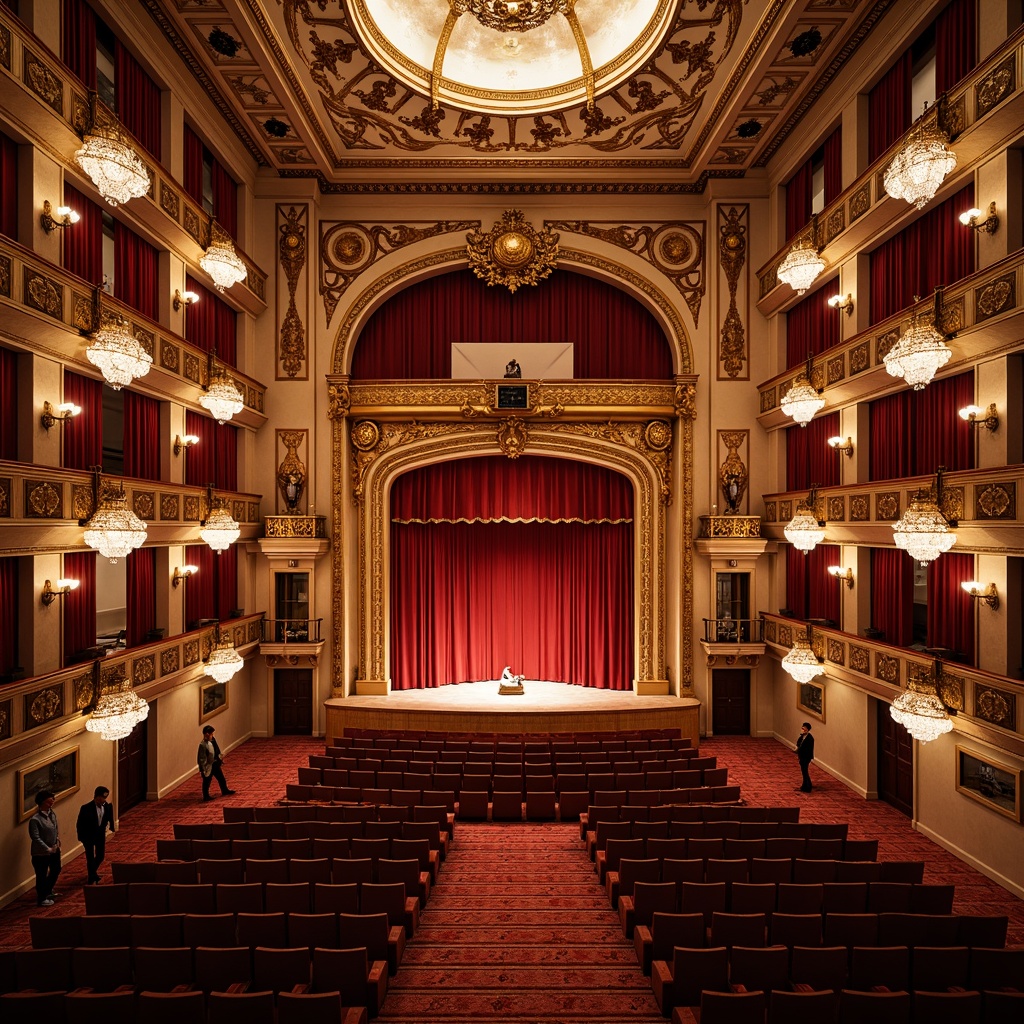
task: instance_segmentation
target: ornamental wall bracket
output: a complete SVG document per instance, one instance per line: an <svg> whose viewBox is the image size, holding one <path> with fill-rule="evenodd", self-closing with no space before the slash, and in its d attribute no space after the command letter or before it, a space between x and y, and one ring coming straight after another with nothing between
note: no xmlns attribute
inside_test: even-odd
<svg viewBox="0 0 1024 1024"><path fill-rule="evenodd" d="M330 383L328 387L329 404L328 409L328 418L333 421L344 420L349 414L351 407L351 398L348 383Z"/></svg>
<svg viewBox="0 0 1024 1024"><path fill-rule="evenodd" d="M547 228L540 233L528 223L521 210L506 210L487 234L474 229L467 234L467 255L470 267L476 276L489 286L503 285L513 293L523 285L535 286L550 275L557 265L559 235Z"/></svg>
<svg viewBox="0 0 1024 1024"><path fill-rule="evenodd" d="M697 417L696 400L696 386L690 383L676 385L674 401L675 413L678 418L695 421Z"/></svg>
<svg viewBox="0 0 1024 1024"><path fill-rule="evenodd" d="M500 450L511 460L517 459L525 450L529 441L529 434L522 420L516 417L508 417L500 423L496 436L497 443Z"/></svg>

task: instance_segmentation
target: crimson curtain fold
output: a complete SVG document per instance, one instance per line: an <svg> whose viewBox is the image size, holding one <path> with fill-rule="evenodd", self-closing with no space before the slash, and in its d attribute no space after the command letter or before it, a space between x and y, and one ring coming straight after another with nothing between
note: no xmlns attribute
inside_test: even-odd
<svg viewBox="0 0 1024 1024"><path fill-rule="evenodd" d="M96 16L91 7L83 0L64 0L61 4L61 58L66 67L90 90L95 90L97 86Z"/></svg>
<svg viewBox="0 0 1024 1024"><path fill-rule="evenodd" d="M233 367L236 362L236 336L237 316L232 308L216 297L215 292L209 290L191 276L186 276L186 289L199 296L199 300L186 307L186 340L206 352L214 351L219 359Z"/></svg>
<svg viewBox="0 0 1024 1024"><path fill-rule="evenodd" d="M672 354L664 333L652 314L627 294L602 281L561 270L538 288L523 288L513 294L502 288L488 287L467 270L442 275L410 286L390 299L370 317L359 338L353 358L352 373L354 379L443 379L451 377L451 343L504 342L513 347L518 342L574 342L574 376L579 379L669 379L673 373Z"/></svg>
<svg viewBox="0 0 1024 1024"><path fill-rule="evenodd" d="M126 559L126 646L135 647L144 643L146 634L156 627L156 584L155 580L156 560L156 551L152 548L139 548L131 553Z"/></svg>
<svg viewBox="0 0 1024 1024"><path fill-rule="evenodd" d="M19 666L18 661L19 591L19 560L14 557L0 558L0 606L4 611L0 618L0 677L6 676Z"/></svg>
<svg viewBox="0 0 1024 1024"><path fill-rule="evenodd" d="M63 557L64 567L64 578L79 580L79 586L49 608L60 608L63 616L64 661L66 665L78 653L96 645L96 551L66 553Z"/></svg>
<svg viewBox="0 0 1024 1024"><path fill-rule="evenodd" d="M947 552L928 564L927 572L927 647L947 648L960 653L968 664L975 664L975 600L961 588L961 583L975 580L974 555L969 553Z"/></svg>
<svg viewBox="0 0 1024 1024"><path fill-rule="evenodd" d="M826 286L813 293L790 309L786 315L787 343L787 366L796 367L805 364L808 354L817 355L840 343L840 313L828 305L828 299L835 289Z"/></svg>
<svg viewBox="0 0 1024 1024"><path fill-rule="evenodd" d="M69 184L64 184L64 203L79 214L80 219L73 229L62 231L63 254L64 266L67 271L82 278L91 285L98 286L103 283L103 224L101 208L86 196Z"/></svg>
<svg viewBox="0 0 1024 1024"><path fill-rule="evenodd" d="M842 171L842 127L840 124L826 140L824 146L824 199L826 206L836 200L843 190Z"/></svg>
<svg viewBox="0 0 1024 1024"><path fill-rule="evenodd" d="M868 96L868 138L869 162L873 162L907 131L912 123L911 102L911 85L913 73L913 62L912 53L909 47L870 92Z"/></svg>
<svg viewBox="0 0 1024 1024"><path fill-rule="evenodd" d="M914 560L904 552L895 548L873 548L871 552L871 626L885 634L882 638L885 643L905 647L913 642L913 584Z"/></svg>
<svg viewBox="0 0 1024 1024"><path fill-rule="evenodd" d="M826 619L840 626L841 606L840 585L828 571L829 567L840 564L840 547L833 545L819 544L811 551L805 554L790 544L786 550L787 588L786 604L796 619Z"/></svg>
<svg viewBox="0 0 1024 1024"><path fill-rule="evenodd" d="M158 310L159 262L158 250L122 224L115 222L114 233L115 295L134 309L153 320L157 320Z"/></svg>
<svg viewBox="0 0 1024 1024"><path fill-rule="evenodd" d="M17 354L9 349L0 347L0 460L16 461L18 457L17 418L18 405Z"/></svg>
<svg viewBox="0 0 1024 1024"><path fill-rule="evenodd" d="M62 464L65 468L85 470L102 465L103 449L103 430L102 383L64 369L64 401L81 407L81 412L62 427Z"/></svg>
<svg viewBox="0 0 1024 1024"><path fill-rule="evenodd" d="M189 410L186 414L185 432L199 438L198 443L186 450L185 481L188 485L204 487L211 484L219 490L237 491L237 428L227 424L219 425L209 417L202 416Z"/></svg>
<svg viewBox="0 0 1024 1024"><path fill-rule="evenodd" d="M792 617L802 620L808 618L807 605L807 559L804 553L791 544L787 544L785 549L786 553L786 607Z"/></svg>
<svg viewBox="0 0 1024 1024"><path fill-rule="evenodd" d="M11 138L0 132L0 234L13 239L17 239L18 187L17 160L18 146Z"/></svg>
<svg viewBox="0 0 1024 1024"><path fill-rule="evenodd" d="M808 224L811 218L813 193L813 160L809 157L786 184L785 203L785 221L787 242Z"/></svg>
<svg viewBox="0 0 1024 1024"><path fill-rule="evenodd" d="M237 548L233 545L218 555L208 546L204 544L185 546L185 564L195 565L199 571L185 584L185 616L187 629L195 628L201 619L217 619L225 622L230 616L230 612L237 607Z"/></svg>
<svg viewBox="0 0 1024 1024"><path fill-rule="evenodd" d="M139 479L160 480L160 405L159 401L126 389L123 393L124 411L124 472L126 476Z"/></svg>
<svg viewBox="0 0 1024 1024"><path fill-rule="evenodd" d="M203 206L203 165L204 161L203 144L200 138L189 126L184 125L184 160L182 184L187 194L201 207Z"/></svg>
<svg viewBox="0 0 1024 1024"><path fill-rule="evenodd" d="M214 215L221 227L225 229L230 236L237 241L238 220L237 215L237 184L227 171L215 158L212 162L212 171L211 175L212 185Z"/></svg>
<svg viewBox="0 0 1024 1024"><path fill-rule="evenodd" d="M937 16L935 23L936 60L935 64L936 94L940 95L950 89L974 69L977 63L977 0L954 0Z"/></svg>
<svg viewBox="0 0 1024 1024"><path fill-rule="evenodd" d="M827 443L829 438L839 434L840 421L839 412L817 416L804 427L793 426L786 429L787 454L787 491L808 489L812 486L835 486L841 483L841 469L839 461L843 456L835 452Z"/></svg>
<svg viewBox="0 0 1024 1024"><path fill-rule="evenodd" d="M118 39L115 43L115 92L118 118L153 158L159 161L161 157L161 97L159 88L123 44Z"/></svg>

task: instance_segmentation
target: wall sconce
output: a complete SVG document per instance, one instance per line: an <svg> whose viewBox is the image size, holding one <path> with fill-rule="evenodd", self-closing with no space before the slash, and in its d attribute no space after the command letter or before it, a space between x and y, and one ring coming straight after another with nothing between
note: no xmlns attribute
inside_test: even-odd
<svg viewBox="0 0 1024 1024"><path fill-rule="evenodd" d="M974 599L983 602L993 609L999 608L999 599L996 585L994 583L987 586L979 582L973 581L965 581L961 583L962 589Z"/></svg>
<svg viewBox="0 0 1024 1024"><path fill-rule="evenodd" d="M172 586L176 588L182 583L186 582L189 579L198 571L198 567L194 565L186 565L180 568L175 568L172 578Z"/></svg>
<svg viewBox="0 0 1024 1024"><path fill-rule="evenodd" d="M56 423L65 423L81 413L81 408L73 403L61 403L55 410L50 402L44 400L41 418L42 426L48 431Z"/></svg>
<svg viewBox="0 0 1024 1024"><path fill-rule="evenodd" d="M173 310L178 311L182 305L187 307L199 301L200 297L197 293L190 291L183 292L176 288L172 302Z"/></svg>
<svg viewBox="0 0 1024 1024"><path fill-rule="evenodd" d="M55 588L49 579L45 581L41 596L42 602L45 606L49 606L59 597L65 596L74 590L78 588L80 581L76 579L58 579Z"/></svg>
<svg viewBox="0 0 1024 1024"><path fill-rule="evenodd" d="M845 311L848 316L852 316L854 309L854 303L852 294L848 293L845 299L839 294L834 295L828 299L828 305L832 308L839 311Z"/></svg>
<svg viewBox="0 0 1024 1024"><path fill-rule="evenodd" d="M828 444L834 451L843 453L848 457L852 457L854 449L851 437L847 437L844 444L844 439L840 436L835 436L828 439Z"/></svg>
<svg viewBox="0 0 1024 1024"><path fill-rule="evenodd" d="M854 577L852 568L843 569L841 566L830 566L827 571L836 579L845 583L848 589L852 589L854 585Z"/></svg>
<svg viewBox="0 0 1024 1024"><path fill-rule="evenodd" d="M973 208L965 211L958 216L962 225L971 227L976 232L984 231L993 235L999 226L999 219L996 213L996 204L994 200L988 207L986 219L982 221L978 220L982 213L981 209Z"/></svg>
<svg viewBox="0 0 1024 1024"><path fill-rule="evenodd" d="M199 437L195 435L187 434L183 435L176 435L175 441L173 447L174 455L180 455L182 450L186 450L199 443Z"/></svg>
<svg viewBox="0 0 1024 1024"><path fill-rule="evenodd" d="M55 229L64 229L77 223L80 219L80 215L70 207L60 206L55 209L56 216L49 200L45 200L43 206L43 210L40 216L40 224L48 234Z"/></svg>
<svg viewBox="0 0 1024 1024"><path fill-rule="evenodd" d="M986 409L976 405L967 406L959 410L959 417L972 426L982 426L991 431L996 431L999 420L995 403L991 403Z"/></svg>

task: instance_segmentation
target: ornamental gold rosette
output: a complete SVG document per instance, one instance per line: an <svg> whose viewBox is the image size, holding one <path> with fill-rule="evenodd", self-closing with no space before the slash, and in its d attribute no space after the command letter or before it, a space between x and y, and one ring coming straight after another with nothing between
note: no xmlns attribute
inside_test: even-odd
<svg viewBox="0 0 1024 1024"><path fill-rule="evenodd" d="M481 233L475 229L467 234L467 254L470 267L476 275L488 285L504 285L513 293L522 285L535 285L550 275L557 265L559 235L548 228L538 233L526 220L520 210L509 210L497 221L489 232Z"/></svg>

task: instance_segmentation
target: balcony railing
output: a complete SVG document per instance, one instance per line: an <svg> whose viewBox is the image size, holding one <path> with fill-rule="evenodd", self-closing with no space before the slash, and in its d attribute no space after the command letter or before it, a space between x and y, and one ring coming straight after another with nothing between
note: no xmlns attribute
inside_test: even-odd
<svg viewBox="0 0 1024 1024"><path fill-rule="evenodd" d="M300 644L321 643L321 630L322 618L315 619L264 619L262 623L262 631L261 642L279 644Z"/></svg>
<svg viewBox="0 0 1024 1024"><path fill-rule="evenodd" d="M709 643L760 643L764 641L763 631L764 620L760 618L754 619L714 619L704 618L704 642Z"/></svg>

